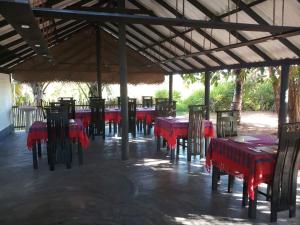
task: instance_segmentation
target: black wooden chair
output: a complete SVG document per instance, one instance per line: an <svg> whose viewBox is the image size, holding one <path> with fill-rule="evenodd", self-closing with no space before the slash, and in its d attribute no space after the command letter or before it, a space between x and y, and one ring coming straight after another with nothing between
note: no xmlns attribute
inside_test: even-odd
<svg viewBox="0 0 300 225"><path fill-rule="evenodd" d="M297 183L297 176L300 163L300 123L291 123L280 126L279 131L279 142L277 154L276 163L274 170L272 182L268 184L271 190L265 193L258 191L258 187L255 191L255 196L254 200L250 200L249 205L249 217L254 218L256 217L257 194L267 195L269 200L271 201L271 217L270 215L271 222L277 222L277 212L287 210L289 210L289 217L295 217L296 211ZM247 192L244 192L244 199L247 195Z"/></svg>
<svg viewBox="0 0 300 225"><path fill-rule="evenodd" d="M160 100L156 100L155 109L155 116L158 117L166 117L171 116L175 117L176 115L176 101L169 102L169 100L167 99L158 99Z"/></svg>
<svg viewBox="0 0 300 225"><path fill-rule="evenodd" d="M90 97L90 102L89 106L91 111L91 121L89 125L89 135L93 137L91 138L94 139L96 135L97 136L102 136L103 139L105 139L105 99L102 99L98 97Z"/></svg>
<svg viewBox="0 0 300 225"><path fill-rule="evenodd" d="M216 127L217 133L217 137L222 138L222 137L226 137L237 136L238 112L237 110L225 110L223 111L216 111L217 115L217 122Z"/></svg>
<svg viewBox="0 0 300 225"><path fill-rule="evenodd" d="M134 136L132 137L136 137L136 99L134 98L129 98L128 101L128 115L129 129L129 133L130 133Z"/></svg>
<svg viewBox="0 0 300 225"><path fill-rule="evenodd" d="M76 100L75 100L71 97L67 97L69 98L61 98L60 97L59 102L61 106L65 106L68 108L69 114L68 112L69 118L70 119L75 119L75 104Z"/></svg>
<svg viewBox="0 0 300 225"><path fill-rule="evenodd" d="M187 160L191 162L191 157L192 155L197 156L195 155L200 155L200 158L204 157L204 145L203 126L202 122L205 117L206 111L206 106L204 105L189 105L189 124L188 129L187 150ZM184 139L183 141L183 146L184 144Z"/></svg>
<svg viewBox="0 0 300 225"><path fill-rule="evenodd" d="M69 129L68 108L65 106L53 106L46 109L47 117L47 127L48 137L47 146L48 162L50 170L54 170L56 161L62 161L66 163L67 168L71 168L72 156L72 143L69 137Z"/></svg>
<svg viewBox="0 0 300 225"><path fill-rule="evenodd" d="M153 97L151 96L142 96L142 107L145 108L152 108L153 106Z"/></svg>
<svg viewBox="0 0 300 225"><path fill-rule="evenodd" d="M217 115L217 121L216 125L217 135L218 138L233 137L238 135L237 130L237 121L238 111L234 110L224 110L222 111L216 111ZM218 168L214 167L213 166L212 185L212 189L215 190L217 189L217 183L220 178L221 175L227 175L224 171L220 171ZM230 175L228 175L228 192L231 193L232 191L233 184L234 180L234 176Z"/></svg>

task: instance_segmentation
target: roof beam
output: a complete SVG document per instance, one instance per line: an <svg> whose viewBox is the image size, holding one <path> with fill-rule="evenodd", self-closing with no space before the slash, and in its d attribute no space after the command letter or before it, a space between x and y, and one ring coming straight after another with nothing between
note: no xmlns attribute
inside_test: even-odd
<svg viewBox="0 0 300 225"><path fill-rule="evenodd" d="M201 31L203 30L197 28L196 31L209 40L215 45L218 47L222 47L223 45L219 42L216 40L211 36L204 31ZM179 14L179 12L174 9L167 4L163 2L164 6L175 15L181 17L184 15ZM238 62L244 62L242 59L233 53L229 51L226 51L227 54L233 58ZM130 2L139 8L145 9L143 8L146 8L135 0L129 0ZM174 35L174 38L181 34L181 36L184 36L184 32L179 33L177 30L176 35ZM217 64L223 65L225 64L221 62ZM151 14L151 16L156 16L155 14ZM209 67L208 65L205 67ZM190 29L195 29L193 28L192 28ZM204 49L200 50L201 51ZM161 0L160 2L162 2ZM165 39L166 41L166 38Z"/></svg>
<svg viewBox="0 0 300 225"><path fill-rule="evenodd" d="M228 49L238 48L241 47L248 46L260 43L265 42L269 40L273 40L290 37L300 35L300 30L293 32L289 32L277 35L273 35L265 37L254 39L247 42L243 42L229 45L218 48L216 48L205 50L200 52L196 52L191 54L179 56L174 58L159 62L161 63L164 64L162 63L170 62L176 60L185 59L190 57L202 55L206 55L206 54L220 51L224 51Z"/></svg>
<svg viewBox="0 0 300 225"><path fill-rule="evenodd" d="M151 37L144 32L136 29L134 26L135 25L126 25L129 27L134 30L138 33L146 38L151 41L155 41L155 39ZM130 35L132 37L137 40L144 45L144 44L148 44L137 37L137 36L133 34L128 31L126 31L126 34ZM173 56L176 56L176 54L171 51L171 50L164 46L161 46L161 48L169 54ZM162 55L162 53L155 49L150 49L153 51L157 54L162 56L163 58L167 59L167 57L166 55ZM183 63L192 68L194 68L194 66L187 61L183 61ZM174 65L184 70L184 68L176 62L173 62Z"/></svg>
<svg viewBox="0 0 300 225"><path fill-rule="evenodd" d="M144 56L148 58L149 60L153 61L153 60L157 61L161 60L160 59L153 55L147 52L144 52L143 55ZM107 25L103 24L102 27L103 28L107 31L108 31L112 34L116 36L118 36L118 32L114 30L110 27ZM139 49L138 48L140 47L138 45L130 40L126 39L127 43L135 48L137 48L133 50ZM167 65L163 65L170 70L165 72L174 71L174 69Z"/></svg>
<svg viewBox="0 0 300 225"><path fill-rule="evenodd" d="M37 16L41 17L45 16L46 17L67 19L86 20L92 22L117 22L121 21L125 23L132 24L146 24L153 25L176 26L181 26L201 28L225 29L230 30L258 31L264 32L268 31L273 32L285 32L298 28L296 27L284 26L262 25L251 24L241 23L235 23L216 21L194 20L188 19L172 18L158 17L138 15L133 15L113 13L94 12L77 10L56 9L46 8L32 8L33 13Z"/></svg>
<svg viewBox="0 0 300 225"><path fill-rule="evenodd" d="M0 2L0 13L4 16L6 20L22 37L28 44L37 54L51 59L50 53L46 42L40 29L35 17L32 12L31 8L28 2L23 0L13 1L4 0Z"/></svg>
<svg viewBox="0 0 300 225"><path fill-rule="evenodd" d="M201 3L197 1L188 0L191 4L207 16L212 20L210 21L222 21L220 18L213 13ZM255 52L258 55L265 60L272 60L271 57L270 57L256 46L249 46L249 48ZM227 29L228 32L242 42L245 42L249 40L244 37L244 36L237 32ZM279 32L280 33L284 31Z"/></svg>
<svg viewBox="0 0 300 225"><path fill-rule="evenodd" d="M283 65L281 64L294 65L299 65L300 63L300 58L295 58L297 59L292 59L274 60L266 61L256 62L241 64L235 64L223 66L212 67L207 70L206 69L194 70L190 70L184 71L187 73L194 73L207 72L211 72L228 69L228 70L233 69L253 68L263 67L278 66ZM174 74L181 72L182 71L174 71Z"/></svg>
<svg viewBox="0 0 300 225"><path fill-rule="evenodd" d="M247 14L259 24L264 25L269 25L269 23L260 16L253 10L242 1L238 0L231 0ZM299 58L300 56L300 49L288 40L286 39L279 39L280 42L284 45L291 51L297 55ZM271 32L272 35L276 34L275 32Z"/></svg>

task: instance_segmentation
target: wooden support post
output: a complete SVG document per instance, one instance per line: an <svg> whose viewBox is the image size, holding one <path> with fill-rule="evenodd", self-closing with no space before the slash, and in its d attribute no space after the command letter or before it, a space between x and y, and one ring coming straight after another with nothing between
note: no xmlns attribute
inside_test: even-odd
<svg viewBox="0 0 300 225"><path fill-rule="evenodd" d="M171 73L169 76L169 102L172 103L173 99L173 76Z"/></svg>
<svg viewBox="0 0 300 225"><path fill-rule="evenodd" d="M96 67L97 73L97 85L98 97L102 98L102 84L101 67L101 30L100 26L96 25L95 30L96 28L96 61L97 69Z"/></svg>
<svg viewBox="0 0 300 225"><path fill-rule="evenodd" d="M207 109L206 112L205 119L209 120L210 116L209 105L210 107L210 72L205 72L205 105Z"/></svg>
<svg viewBox="0 0 300 225"><path fill-rule="evenodd" d="M210 77L211 79L210 74L211 76L210 72L205 72L205 102L206 110L205 119L208 120L210 119ZM205 150L205 156L206 154L209 142L209 139L207 138L205 138L204 148Z"/></svg>
<svg viewBox="0 0 300 225"><path fill-rule="evenodd" d="M289 65L287 64L283 64L281 67L281 74L280 93L280 99L279 114L279 118L278 123L279 121L279 126L284 123L286 123L287 113L287 105L288 107L287 100L289 75Z"/></svg>
<svg viewBox="0 0 300 225"><path fill-rule="evenodd" d="M121 146L122 156L122 160L126 160L129 159L129 153L128 132L129 127L128 118L128 104L127 83L127 65L126 44L126 28L124 23L120 22L119 25L119 60L120 70L119 68L120 74L120 86L121 108L121 115L122 119L121 123L122 135L122 142ZM118 7L124 9L125 7L125 1L123 0L119 0L118 3Z"/></svg>

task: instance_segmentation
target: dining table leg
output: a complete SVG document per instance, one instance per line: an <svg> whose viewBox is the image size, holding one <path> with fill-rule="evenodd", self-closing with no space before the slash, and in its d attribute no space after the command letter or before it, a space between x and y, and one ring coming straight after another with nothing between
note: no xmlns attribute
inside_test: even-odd
<svg viewBox="0 0 300 225"><path fill-rule="evenodd" d="M157 141L157 152L161 151L160 150L161 141L161 137L159 135L156 137Z"/></svg>
<svg viewBox="0 0 300 225"><path fill-rule="evenodd" d="M78 161L79 165L82 165L83 163L83 153L81 144L79 138L78 140Z"/></svg>
<svg viewBox="0 0 300 225"><path fill-rule="evenodd" d="M235 177L231 175L228 175L228 193L232 193L233 185L233 184Z"/></svg>
<svg viewBox="0 0 300 225"><path fill-rule="evenodd" d="M42 156L41 145L41 141L39 140L37 141L38 147L38 157L41 158Z"/></svg>
<svg viewBox="0 0 300 225"><path fill-rule="evenodd" d="M254 190L254 197L253 201L252 199L249 199L248 217L251 219L255 219L256 217L257 201L257 193L258 189L257 186Z"/></svg>
<svg viewBox="0 0 300 225"><path fill-rule="evenodd" d="M147 127L146 120L143 120L143 126L144 134L146 137L147 133Z"/></svg>
<svg viewBox="0 0 300 225"><path fill-rule="evenodd" d="M218 182L219 181L220 169L218 167L214 166L213 165L212 172L212 190L215 191L217 190Z"/></svg>
<svg viewBox="0 0 300 225"><path fill-rule="evenodd" d="M242 203L242 207L246 207L248 204L248 195L247 186L247 182L244 178L243 185L243 190Z"/></svg>
<svg viewBox="0 0 300 225"><path fill-rule="evenodd" d="M33 167L34 169L38 169L37 153L37 141L35 141L33 145L32 151L33 161Z"/></svg>
<svg viewBox="0 0 300 225"><path fill-rule="evenodd" d="M170 152L170 159L173 160L174 160L175 156L175 149L171 148L169 149L168 147L168 149Z"/></svg>

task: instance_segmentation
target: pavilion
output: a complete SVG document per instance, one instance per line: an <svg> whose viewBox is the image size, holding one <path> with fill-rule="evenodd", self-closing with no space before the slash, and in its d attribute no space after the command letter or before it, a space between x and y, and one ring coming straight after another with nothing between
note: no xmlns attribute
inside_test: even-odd
<svg viewBox="0 0 300 225"><path fill-rule="evenodd" d="M210 80L210 73L214 71L258 67L281 66L281 75L279 125L287 121L287 93L290 65L300 64L300 0L281 1L267 0L230 0L226 1L212 0L151 0L147 1L137 0L29 0L0 0L0 69L3 88L0 88L0 103L4 103L5 111L0 112L0 137L6 135L11 128L8 113L12 105L5 100L10 97L10 75L15 79L23 82L53 80L97 81L99 91L103 83L120 83L122 126L122 160L129 159L127 83L158 83L163 81L165 75L169 75L169 100L172 101L172 78L174 74L205 73L205 105L209 106ZM100 90L97 95L102 96ZM209 119L208 112L205 119Z"/></svg>

